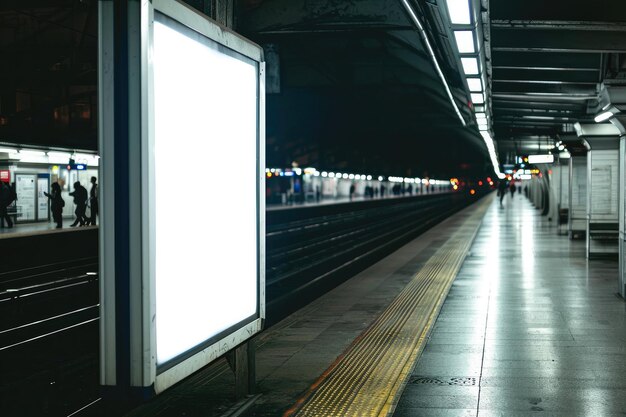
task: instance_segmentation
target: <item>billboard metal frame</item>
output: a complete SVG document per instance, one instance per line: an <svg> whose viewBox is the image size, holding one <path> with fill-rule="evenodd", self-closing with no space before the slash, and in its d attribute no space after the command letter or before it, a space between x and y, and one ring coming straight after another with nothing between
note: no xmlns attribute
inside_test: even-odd
<svg viewBox="0 0 626 417"><path fill-rule="evenodd" d="M117 3L101 0L99 19L99 73L100 105L99 142L103 161L100 193L102 205L100 244L101 330L101 382L103 386L126 390L140 389L141 398L159 393L246 341L262 329L265 313L265 196L264 188L265 146L265 66L262 48L178 1L162 0ZM251 318L235 324L216 340L197 346L164 366L157 366L156 357L155 227L154 208L155 199L154 164L154 72L152 58L155 13L160 13L193 31L257 63L258 88L257 93L256 185L257 241L257 313ZM119 35L121 23L126 35Z"/></svg>

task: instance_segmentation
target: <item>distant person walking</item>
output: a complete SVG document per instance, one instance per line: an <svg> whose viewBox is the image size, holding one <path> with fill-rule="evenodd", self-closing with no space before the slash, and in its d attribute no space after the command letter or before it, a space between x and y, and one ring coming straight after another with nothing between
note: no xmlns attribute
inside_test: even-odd
<svg viewBox="0 0 626 417"><path fill-rule="evenodd" d="M7 184L3 182L0 182L0 226L4 227L5 219L8 228L13 228L13 223L7 211L8 206L12 204L16 197L11 187Z"/></svg>
<svg viewBox="0 0 626 417"><path fill-rule="evenodd" d="M500 198L500 204L502 207L505 194L506 196L507 188L507 184L505 180L503 179L502 178L499 182L498 187L498 195Z"/></svg>
<svg viewBox="0 0 626 417"><path fill-rule="evenodd" d="M81 185L79 181L74 182L74 191L68 194L73 197L73 201L76 206L75 215L76 213L76 220L69 227L74 227L80 224L80 226L84 226L86 221L86 217L85 217L88 195L86 188Z"/></svg>
<svg viewBox="0 0 626 417"><path fill-rule="evenodd" d="M53 219L56 224L56 228L62 228L62 214L65 203L61 195L61 188L59 184L55 182L51 186L51 193L43 192L49 199L51 203L51 208Z"/></svg>
<svg viewBox="0 0 626 417"><path fill-rule="evenodd" d="M96 219L98 215L99 210L98 201L98 189L97 178L92 176L91 181L92 186L90 190L90 196L89 200L90 204L90 217L87 221L87 224L96 225Z"/></svg>
<svg viewBox="0 0 626 417"><path fill-rule="evenodd" d="M511 180L510 185L510 189L511 197L513 198L516 192L517 187L516 186L513 180L512 182Z"/></svg>
<svg viewBox="0 0 626 417"><path fill-rule="evenodd" d="M351 184L349 190L349 200L352 200L355 192L355 188L354 184Z"/></svg>

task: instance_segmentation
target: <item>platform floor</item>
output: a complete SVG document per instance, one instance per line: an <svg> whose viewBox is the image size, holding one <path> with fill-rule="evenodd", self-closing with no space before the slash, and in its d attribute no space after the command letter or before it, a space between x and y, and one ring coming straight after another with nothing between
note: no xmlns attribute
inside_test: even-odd
<svg viewBox="0 0 626 417"><path fill-rule="evenodd" d="M387 415L386 411L395 408L395 417L422 416L440 417L479 416L523 417L541 414L548 416L594 416L611 417L626 414L626 303L616 295L617 261L586 260L584 241L572 241L556 234L556 227L539 214L524 196L506 197L503 208L492 195L462 211L258 336L254 342L257 347L257 389L261 396L246 415L260 417L289 415L342 416ZM446 299L442 298L426 336L414 350L418 359L410 362L406 375L398 365L399 392L384 385L372 395L384 396L385 407L351 413L306 409L314 395L347 355L415 279L447 246L478 210L487 212L473 242L464 249L466 255ZM129 414L133 416L223 416L234 403L234 379L225 361L221 360ZM354 398L359 388L346 377L343 391ZM374 353L368 362L381 363L382 356ZM391 338L383 338L382 348L391 343ZM463 238L471 239L474 235L466 232Z"/></svg>
<svg viewBox="0 0 626 417"><path fill-rule="evenodd" d="M0 239L6 238L26 236L27 235L32 235L44 233L52 233L60 231L75 230L80 227L70 227L74 219L64 219L62 229L56 229L56 223L52 222L43 222L18 224L14 224L12 228L4 227L0 227ZM94 227L92 226L82 226L85 227Z"/></svg>
<svg viewBox="0 0 626 417"><path fill-rule="evenodd" d="M408 193L397 195L390 194L388 193L383 196L367 197L363 195L356 195L351 198L347 196L327 197L322 198L319 200L311 200L299 202L294 202L282 204L278 203L268 203L265 209L269 211L280 210L286 210L303 207L307 207L325 205L345 204L357 202L386 199L394 199L414 197L422 195L442 194L451 192L451 190L433 191L428 192L414 193Z"/></svg>
<svg viewBox="0 0 626 417"><path fill-rule="evenodd" d="M461 417L521 417L543 415L554 417L598 416L598 417L626 416L626 304L617 295L617 261L585 260L585 243L557 235L553 226L533 208L527 199L518 195L512 200L508 195L502 208L495 200L485 218L468 256L453 285L422 355L414 369L395 412L395 417Z"/></svg>

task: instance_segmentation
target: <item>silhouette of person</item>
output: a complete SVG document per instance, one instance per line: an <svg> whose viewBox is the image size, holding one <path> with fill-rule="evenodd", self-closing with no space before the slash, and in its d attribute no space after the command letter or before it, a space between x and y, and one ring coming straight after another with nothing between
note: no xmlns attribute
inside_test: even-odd
<svg viewBox="0 0 626 417"><path fill-rule="evenodd" d="M96 177L91 176L91 182L92 186L90 190L90 194L89 201L90 201L91 213L90 217L87 221L86 224L96 225L96 219L98 215L99 210L98 199L98 186Z"/></svg>
<svg viewBox="0 0 626 417"><path fill-rule="evenodd" d="M353 196L355 192L355 188L354 184L351 184L349 191L349 199L352 200L353 198Z"/></svg>
<svg viewBox="0 0 626 417"><path fill-rule="evenodd" d="M9 185L3 182L0 182L0 226L4 227L4 222L6 221L8 229L13 227L13 223L7 211L8 206L15 200L12 190Z"/></svg>
<svg viewBox="0 0 626 417"><path fill-rule="evenodd" d="M506 195L507 189L507 184L505 180L503 179L502 181L501 179L498 185L498 194L500 198L500 204L502 207L504 196Z"/></svg>
<svg viewBox="0 0 626 417"><path fill-rule="evenodd" d="M510 184L510 189L511 197L513 198L515 194L516 190L516 186L514 182L512 180Z"/></svg>
<svg viewBox="0 0 626 417"><path fill-rule="evenodd" d="M85 217L87 201L88 196L87 191L80 183L78 180L74 184L74 192L68 194L73 197L73 201L76 206L75 215L76 213L76 220L69 227L74 227L79 224L82 226L86 223L86 217Z"/></svg>
<svg viewBox="0 0 626 417"><path fill-rule="evenodd" d="M51 193L43 192L49 199L51 203L51 208L53 219L56 224L56 228L62 228L62 213L65 203L61 196L61 188L59 184L55 182L51 186Z"/></svg>

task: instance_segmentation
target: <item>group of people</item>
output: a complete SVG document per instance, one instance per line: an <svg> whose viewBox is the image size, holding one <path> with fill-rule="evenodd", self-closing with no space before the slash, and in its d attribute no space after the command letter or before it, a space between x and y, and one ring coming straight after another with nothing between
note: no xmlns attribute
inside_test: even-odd
<svg viewBox="0 0 626 417"><path fill-rule="evenodd" d="M86 188L82 186L80 182L76 181L73 186L75 190L68 194L73 197L73 201L76 206L75 213L76 219L69 227L92 225L96 225L96 219L99 211L98 202L97 180L96 177L91 177L91 182L92 186L88 196ZM52 184L50 193L43 193L51 200L51 210L53 215L53 219L58 228L62 228L62 214L65 203L61 195L61 186L56 182ZM89 217L86 216L86 210L89 202L91 211Z"/></svg>
<svg viewBox="0 0 626 417"><path fill-rule="evenodd" d="M521 193L521 186L516 186L514 181L512 181L508 182L504 179L499 182L497 191L500 198L500 205L502 205L503 201L504 198L507 192L507 188L510 192L511 194L512 199L513 198L517 190Z"/></svg>
<svg viewBox="0 0 626 417"><path fill-rule="evenodd" d="M70 227L92 225L96 225L97 218L99 210L98 199L98 187L96 177L91 177L91 182L92 186L88 195L87 191L78 180L73 185L74 191L68 194L73 197L73 201L76 206L75 214L76 218ZM59 182L54 182L51 186L50 193L44 192L45 196L49 197L53 220L56 224L56 228L62 228L63 209L65 206L65 202L62 197L62 191ZM13 227L13 222L8 214L8 208L17 198L15 191L12 187L3 182L0 182L0 226L4 226L5 220L9 228ZM90 215L88 218L85 212L89 203L90 209Z"/></svg>

